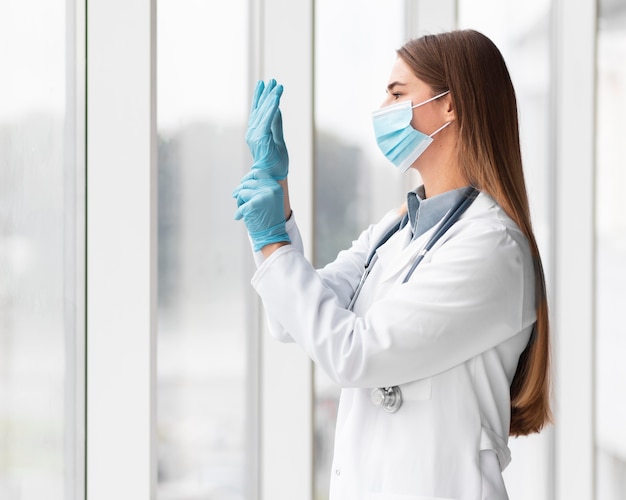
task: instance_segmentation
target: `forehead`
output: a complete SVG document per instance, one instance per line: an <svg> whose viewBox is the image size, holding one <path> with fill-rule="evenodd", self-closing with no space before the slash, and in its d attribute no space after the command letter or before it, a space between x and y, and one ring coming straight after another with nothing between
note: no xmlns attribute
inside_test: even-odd
<svg viewBox="0 0 626 500"><path fill-rule="evenodd" d="M391 84L395 82L406 84L415 83L420 83L420 80L414 74L409 67L402 58L398 57L394 63L392 67L391 72L388 83Z"/></svg>

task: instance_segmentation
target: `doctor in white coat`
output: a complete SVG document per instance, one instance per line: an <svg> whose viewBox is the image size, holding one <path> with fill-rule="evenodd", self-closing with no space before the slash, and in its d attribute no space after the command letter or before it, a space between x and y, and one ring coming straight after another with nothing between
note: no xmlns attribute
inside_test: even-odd
<svg viewBox="0 0 626 500"><path fill-rule="evenodd" d="M354 243L325 268L317 270L305 259L287 188L288 161L279 106L283 87L274 81L260 82L255 92L246 139L255 162L234 193L238 207L235 217L246 222L259 267L251 282L262 299L274 335L278 340L297 343L342 389L338 412L330 500L507 499L501 472L509 463L508 436L538 432L549 420L549 347L547 309L543 271L531 225L520 152L516 102L507 68L498 49L485 35L466 29L411 40L400 49L392 69L383 106L373 113L374 131L382 153L399 169L417 168L423 184L407 195L407 204L366 229Z"/></svg>

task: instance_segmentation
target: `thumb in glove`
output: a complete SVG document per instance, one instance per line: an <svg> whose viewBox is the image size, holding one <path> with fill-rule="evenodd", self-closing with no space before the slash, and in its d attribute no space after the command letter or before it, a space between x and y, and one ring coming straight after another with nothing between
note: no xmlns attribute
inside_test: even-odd
<svg viewBox="0 0 626 500"><path fill-rule="evenodd" d="M248 174L233 192L233 196L236 200L238 208L235 213L235 220L243 219L253 244L254 251L258 251L270 243L291 242L286 230L286 224L284 210L284 197L282 188L275 179L269 178L254 179Z"/></svg>

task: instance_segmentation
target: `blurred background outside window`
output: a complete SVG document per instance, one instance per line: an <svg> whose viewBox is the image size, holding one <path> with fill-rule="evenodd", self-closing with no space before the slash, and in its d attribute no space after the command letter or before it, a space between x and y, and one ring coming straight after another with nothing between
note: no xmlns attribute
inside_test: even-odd
<svg viewBox="0 0 626 500"><path fill-rule="evenodd" d="M73 80L74 76L73 43L72 0L10 0L0 2L0 60L3 68L0 83L0 498L8 500L67 500L75 498L76 436L81 424L77 419L76 377L84 377L76 371L75 345L85 328L75 320L84 312L84 286L76 286L77 271L84 266L84 255L77 244L78 221L83 220L84 203L77 197L76 178L84 175L84 165L75 161L74 100Z"/></svg>
<svg viewBox="0 0 626 500"><path fill-rule="evenodd" d="M246 1L208 2L193 0L157 0L158 188L158 423L158 500L185 500L213 498L224 500L253 499L251 478L256 468L252 434L258 416L251 405L253 353L249 341L250 305L246 300L250 295L248 259L250 254L247 241L242 240L243 229L233 221L235 206L230 194L249 165L244 138L248 112L248 14Z"/></svg>

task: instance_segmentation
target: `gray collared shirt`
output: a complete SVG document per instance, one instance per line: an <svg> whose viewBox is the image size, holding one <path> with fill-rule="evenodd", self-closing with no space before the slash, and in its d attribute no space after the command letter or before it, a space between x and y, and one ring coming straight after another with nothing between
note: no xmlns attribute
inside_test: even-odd
<svg viewBox="0 0 626 500"><path fill-rule="evenodd" d="M452 208L463 198L465 188L461 188L446 192L430 198L426 198L423 185L412 191L407 194L407 201L409 221L413 232L413 240L417 238L437 224L451 208Z"/></svg>

